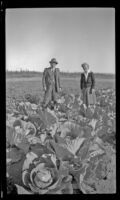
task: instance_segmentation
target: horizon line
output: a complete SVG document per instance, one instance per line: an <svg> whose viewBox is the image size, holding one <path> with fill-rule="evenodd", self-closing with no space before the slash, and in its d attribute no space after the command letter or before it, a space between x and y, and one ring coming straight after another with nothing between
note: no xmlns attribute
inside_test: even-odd
<svg viewBox="0 0 120 200"><path fill-rule="evenodd" d="M43 71L39 71L29 70L6 70L6 74L8 72L14 72L12 73L16 72L20 72L18 73L24 72L33 73L31 72L38 73L43 73ZM77 71L72 72L68 71L59 71L62 73L66 73L70 74L75 73L81 73L83 72ZM93 72L96 74L111 74L115 75L115 73L109 72Z"/></svg>

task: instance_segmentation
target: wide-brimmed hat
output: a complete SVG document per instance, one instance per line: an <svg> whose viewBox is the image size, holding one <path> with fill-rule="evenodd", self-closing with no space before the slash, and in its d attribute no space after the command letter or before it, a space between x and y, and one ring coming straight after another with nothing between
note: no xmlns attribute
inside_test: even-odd
<svg viewBox="0 0 120 200"><path fill-rule="evenodd" d="M86 65L89 69L89 64L88 63L84 63L80 65L83 67Z"/></svg>
<svg viewBox="0 0 120 200"><path fill-rule="evenodd" d="M50 62L50 63L54 63L58 64L57 60L54 58L52 58Z"/></svg>

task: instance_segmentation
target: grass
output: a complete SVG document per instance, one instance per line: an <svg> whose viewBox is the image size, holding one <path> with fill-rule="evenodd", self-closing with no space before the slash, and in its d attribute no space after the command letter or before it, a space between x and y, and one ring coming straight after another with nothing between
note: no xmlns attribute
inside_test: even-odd
<svg viewBox="0 0 120 200"><path fill-rule="evenodd" d="M42 77L42 74L44 73L35 71L31 71L25 70L27 71L6 71L6 78L21 78L25 77L29 78L34 77ZM79 78L81 74L80 72L74 72L68 73L70 72L64 72L60 71L60 75L63 77L68 78L72 77L70 78L77 78L75 77ZM95 73L96 78L100 78L111 79L115 78L115 74L105 73Z"/></svg>

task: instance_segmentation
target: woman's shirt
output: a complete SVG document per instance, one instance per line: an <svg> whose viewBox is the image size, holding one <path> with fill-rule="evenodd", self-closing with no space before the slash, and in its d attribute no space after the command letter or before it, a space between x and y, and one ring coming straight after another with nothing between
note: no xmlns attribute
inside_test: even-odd
<svg viewBox="0 0 120 200"><path fill-rule="evenodd" d="M83 72L81 75L80 86L81 90L84 88L91 87L91 89L95 88L95 78L93 72L89 72L87 76L85 78L85 74Z"/></svg>
<svg viewBox="0 0 120 200"><path fill-rule="evenodd" d="M90 71L88 69L87 74L85 71L84 74L87 81L87 79L88 75Z"/></svg>

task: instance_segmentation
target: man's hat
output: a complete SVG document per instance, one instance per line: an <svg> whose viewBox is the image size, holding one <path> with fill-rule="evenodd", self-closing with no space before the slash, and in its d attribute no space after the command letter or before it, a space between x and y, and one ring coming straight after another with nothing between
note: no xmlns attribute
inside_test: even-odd
<svg viewBox="0 0 120 200"><path fill-rule="evenodd" d="M52 58L50 62L50 63L54 63L58 64L57 60L54 58Z"/></svg>

